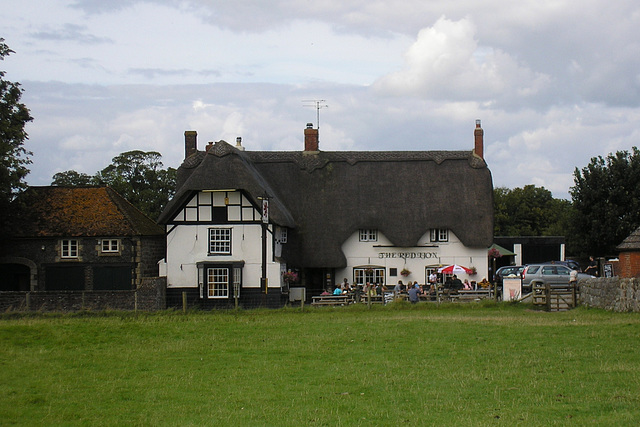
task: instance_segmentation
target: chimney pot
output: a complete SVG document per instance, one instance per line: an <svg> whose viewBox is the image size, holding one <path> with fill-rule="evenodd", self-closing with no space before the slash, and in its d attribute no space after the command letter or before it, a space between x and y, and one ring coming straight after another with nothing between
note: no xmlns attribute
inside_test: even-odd
<svg viewBox="0 0 640 427"><path fill-rule="evenodd" d="M306 128L308 129L312 129L313 127L313 123L307 123Z"/></svg>
<svg viewBox="0 0 640 427"><path fill-rule="evenodd" d="M241 143L242 142L242 138L241 137L237 137L236 140L236 148L239 150L244 151L244 148Z"/></svg>

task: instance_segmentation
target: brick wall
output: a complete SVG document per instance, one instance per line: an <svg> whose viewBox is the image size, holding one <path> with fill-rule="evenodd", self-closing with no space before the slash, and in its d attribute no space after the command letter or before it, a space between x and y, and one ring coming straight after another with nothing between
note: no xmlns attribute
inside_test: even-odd
<svg viewBox="0 0 640 427"><path fill-rule="evenodd" d="M185 293L187 308L192 309L210 310L215 309L230 309L235 308L235 298L213 299L200 299L198 288L168 288L166 294L167 308L172 308L181 309L183 306L183 293ZM288 302L287 297L278 290L270 288L267 295L263 294L258 288L243 288L238 303L239 307L244 309L265 308L281 308Z"/></svg>
<svg viewBox="0 0 640 427"><path fill-rule="evenodd" d="M580 280L579 284L580 288L580 304L590 307L594 307L617 312L640 311L640 279L636 278L629 278L615 277L613 278L600 278Z"/></svg>
<svg viewBox="0 0 640 427"><path fill-rule="evenodd" d="M640 252L636 251L631 252L621 252L619 256L619 273L620 277L632 278L635 277L637 278L640 277Z"/></svg>

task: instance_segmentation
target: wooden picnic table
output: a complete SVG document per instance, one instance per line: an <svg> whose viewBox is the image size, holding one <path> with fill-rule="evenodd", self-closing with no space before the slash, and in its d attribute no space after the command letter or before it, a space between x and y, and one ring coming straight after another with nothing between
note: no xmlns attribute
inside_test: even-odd
<svg viewBox="0 0 640 427"><path fill-rule="evenodd" d="M471 301L479 300L484 299L490 299L492 296L492 292L490 288L485 289L469 290L462 290L458 291L458 300Z"/></svg>
<svg viewBox="0 0 640 427"><path fill-rule="evenodd" d="M353 302L353 295L349 294L342 295L321 295L312 297L312 305L317 306L344 306L349 304Z"/></svg>

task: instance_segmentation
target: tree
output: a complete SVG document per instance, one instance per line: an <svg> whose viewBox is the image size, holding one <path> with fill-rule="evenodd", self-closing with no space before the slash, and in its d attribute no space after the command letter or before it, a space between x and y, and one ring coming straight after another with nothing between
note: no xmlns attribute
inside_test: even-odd
<svg viewBox="0 0 640 427"><path fill-rule="evenodd" d="M67 187L88 186L94 184L94 178L86 174L77 172L78 171L70 170L68 171L60 172L55 174L52 181L51 185L56 186Z"/></svg>
<svg viewBox="0 0 640 427"><path fill-rule="evenodd" d="M640 151L634 146L631 153L627 151L619 151L604 158L600 156L592 158L590 163L580 171L577 167L574 172L574 185L570 190L575 211L572 221L575 242L584 249L583 255L607 256L616 254L615 247L640 226Z"/></svg>
<svg viewBox="0 0 640 427"><path fill-rule="evenodd" d="M53 185L59 185L80 186L89 184L96 185L106 185L111 187L136 207L153 219L157 219L166 204L175 192L176 176L176 168L162 169L161 154L157 152L145 152L137 150L122 153L112 159L112 164L101 170L93 177L73 171L67 171L54 175Z"/></svg>
<svg viewBox="0 0 640 427"><path fill-rule="evenodd" d="M502 187L494 188L494 236L540 236L565 235L571 211L570 201L553 198L551 192L542 187L536 187L532 185L528 185L521 188L516 188L512 190Z"/></svg>
<svg viewBox="0 0 640 427"><path fill-rule="evenodd" d="M25 130L26 124L33 120L27 107L20 101L23 91L18 83L4 80L5 72L0 70L0 229L4 229L10 210L9 206L21 189L25 189L27 185L24 179L29 172L27 165L32 164L29 157L33 154L24 148L24 143L28 136ZM0 60L14 52L4 43L4 39L0 37Z"/></svg>

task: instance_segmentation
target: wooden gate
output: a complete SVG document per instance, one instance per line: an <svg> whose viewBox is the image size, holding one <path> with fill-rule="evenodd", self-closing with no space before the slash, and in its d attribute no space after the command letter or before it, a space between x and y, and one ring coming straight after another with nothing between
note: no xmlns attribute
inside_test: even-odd
<svg viewBox="0 0 640 427"><path fill-rule="evenodd" d="M566 311L576 307L577 305L577 291L576 286L572 285L558 286L551 286L550 284L534 283L532 286L532 292L533 304L539 306L544 307L546 311Z"/></svg>

